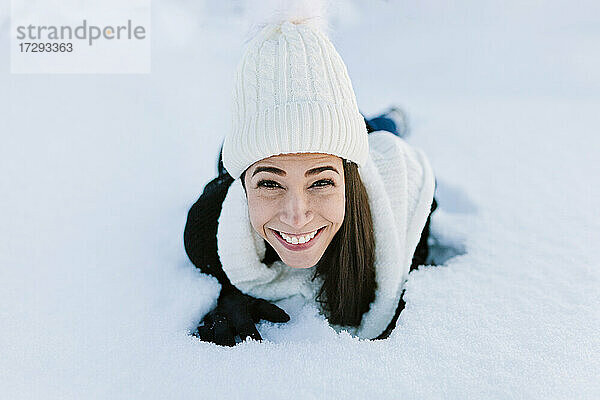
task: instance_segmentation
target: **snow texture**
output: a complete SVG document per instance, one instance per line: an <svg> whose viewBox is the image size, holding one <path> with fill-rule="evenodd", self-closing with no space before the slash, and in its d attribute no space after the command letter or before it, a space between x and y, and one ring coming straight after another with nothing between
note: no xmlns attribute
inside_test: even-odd
<svg viewBox="0 0 600 400"><path fill-rule="evenodd" d="M240 57L251 4L241 1L153 1L153 63L150 75L9 75L7 1L0 4L0 172L0 394L7 399L107 399L224 398L537 399L600 399L600 267L597 248L600 230L599 198L600 102L600 3L593 1L422 2L344 1L332 17L332 38L347 65L361 110L371 116L392 104L404 107L411 118L412 133L408 142L424 150L437 174L439 207L432 220L434 260L443 266L423 266L410 274L406 288L406 306L390 339L366 342L332 330L316 310L290 299L279 303L292 316L288 324L263 323L258 327L265 340L224 348L197 340L187 334L215 304L220 285L195 270L184 252L182 237L187 211L216 171L216 156L229 125L229 104L235 65Z"/></svg>

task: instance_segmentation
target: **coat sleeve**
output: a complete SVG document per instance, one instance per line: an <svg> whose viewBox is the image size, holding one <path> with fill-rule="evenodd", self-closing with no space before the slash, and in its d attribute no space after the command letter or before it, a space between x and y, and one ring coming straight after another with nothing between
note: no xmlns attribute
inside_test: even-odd
<svg viewBox="0 0 600 400"><path fill-rule="evenodd" d="M192 263L204 273L214 276L225 287L232 286L222 267L217 250L217 226L224 199L230 186L234 181L232 177L226 173L221 174L206 185L202 194L189 210L184 231L184 245L187 254Z"/></svg>

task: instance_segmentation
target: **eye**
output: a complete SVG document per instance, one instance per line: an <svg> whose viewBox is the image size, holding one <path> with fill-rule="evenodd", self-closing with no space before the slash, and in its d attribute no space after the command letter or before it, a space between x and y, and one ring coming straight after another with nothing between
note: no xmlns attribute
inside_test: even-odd
<svg viewBox="0 0 600 400"><path fill-rule="evenodd" d="M314 184L310 187L318 187L335 186L334 181L330 179L322 179L312 183Z"/></svg>
<svg viewBox="0 0 600 400"><path fill-rule="evenodd" d="M272 189L281 188L281 186L276 182L272 180L261 180L257 183L257 187L263 187L268 189Z"/></svg>

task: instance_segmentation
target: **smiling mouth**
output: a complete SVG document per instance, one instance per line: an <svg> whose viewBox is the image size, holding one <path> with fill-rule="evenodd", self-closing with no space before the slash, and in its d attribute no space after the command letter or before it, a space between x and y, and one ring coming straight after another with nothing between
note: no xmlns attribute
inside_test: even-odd
<svg viewBox="0 0 600 400"><path fill-rule="evenodd" d="M288 234L284 232L276 230L269 228L274 232L275 232L279 239L286 242L287 245L293 246L306 247L307 244L311 244L314 240L320 233L325 227L322 227L314 231L304 234L300 235L296 235Z"/></svg>

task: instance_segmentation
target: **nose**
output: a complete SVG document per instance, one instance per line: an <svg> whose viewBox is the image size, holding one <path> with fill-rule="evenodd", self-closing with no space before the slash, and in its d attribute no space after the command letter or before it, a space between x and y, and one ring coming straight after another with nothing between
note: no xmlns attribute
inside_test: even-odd
<svg viewBox="0 0 600 400"><path fill-rule="evenodd" d="M305 194L300 191L291 191L291 189L285 197L283 208L280 214L280 221L293 228L298 229L303 227L313 219L314 215L313 211L310 210L309 201L306 194Z"/></svg>

